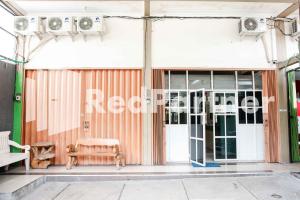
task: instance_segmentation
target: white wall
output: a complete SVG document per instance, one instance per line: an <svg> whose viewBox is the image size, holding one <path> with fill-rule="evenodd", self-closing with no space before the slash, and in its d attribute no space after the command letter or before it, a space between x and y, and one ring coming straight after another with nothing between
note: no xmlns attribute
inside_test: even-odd
<svg viewBox="0 0 300 200"><path fill-rule="evenodd" d="M268 63L266 57L262 42L254 37L249 37L241 38L238 33L238 20L234 19L187 19L183 20L175 19L166 19L153 22L152 49L152 64L154 68L182 68L237 69L241 68L262 69L274 68L274 66ZM61 38L57 41L52 40L32 55L32 58L25 68L47 68L51 69L58 68L137 68L143 67L143 20L110 18L106 20L106 26L107 30L102 41L97 37L88 37L88 41L85 42L80 35L74 42L69 38ZM31 48L38 44L36 37L31 43ZM270 47L270 38L268 32L265 37Z"/></svg>
<svg viewBox="0 0 300 200"><path fill-rule="evenodd" d="M238 33L238 24L239 20L235 19L186 19L182 20L176 19L170 19L153 22L153 39L152 44L153 66L156 68L164 67L177 68L227 68L225 69L234 68L272 68L273 66L268 63L265 54L262 41L260 40L256 41L255 37L250 37L241 38ZM270 39L269 34L267 34L267 40L269 43Z"/></svg>
<svg viewBox="0 0 300 200"><path fill-rule="evenodd" d="M87 37L87 42L80 36L77 37L73 43L70 37L59 38L58 41L52 40L37 51L32 56L30 62L24 67L29 68L46 68L51 69L60 68L141 68L143 65L143 24L142 20L132 20L111 18L105 20L106 31L101 42L98 36ZM34 48L38 43L38 39L35 37L31 43L31 48Z"/></svg>
<svg viewBox="0 0 300 200"><path fill-rule="evenodd" d="M0 28L1 26L0 33L0 42L1 46L0 51L0 55L5 56L10 58L15 59L16 42L16 38L12 35L10 34L13 34L13 25L14 19L13 15L5 10L4 8L0 7Z"/></svg>

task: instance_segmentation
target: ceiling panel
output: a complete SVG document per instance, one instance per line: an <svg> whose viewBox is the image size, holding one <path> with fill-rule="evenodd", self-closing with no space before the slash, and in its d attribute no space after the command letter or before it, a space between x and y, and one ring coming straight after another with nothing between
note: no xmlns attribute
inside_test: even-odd
<svg viewBox="0 0 300 200"><path fill-rule="evenodd" d="M155 1L151 3L151 11L152 15L173 15L196 16L232 16L236 17L245 16L261 16L265 17L276 16L292 4L288 3L265 3L243 2L204 2L188 1L190 2L182 1Z"/></svg>
<svg viewBox="0 0 300 200"><path fill-rule="evenodd" d="M104 15L125 15L138 16L142 16L144 10L143 5L144 5L143 1L15 1L16 5L22 9L28 14L40 14L63 13L100 13Z"/></svg>
<svg viewBox="0 0 300 200"><path fill-rule="evenodd" d="M193 16L231 16L235 17L246 16L260 16L264 17L276 16L291 5L291 3L270 3L248 2L222 2L200 1L158 1L151 1L151 15ZM100 13L106 15L119 15L142 16L144 11L143 7L144 3L138 0L134 1L64 1L46 1L18 0L20 1L13 1L28 14L38 14L77 13Z"/></svg>

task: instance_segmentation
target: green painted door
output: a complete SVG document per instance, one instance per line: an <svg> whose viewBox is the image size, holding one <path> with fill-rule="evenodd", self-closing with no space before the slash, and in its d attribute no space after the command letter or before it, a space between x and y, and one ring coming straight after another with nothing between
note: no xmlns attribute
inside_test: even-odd
<svg viewBox="0 0 300 200"><path fill-rule="evenodd" d="M295 75L295 71L292 71L288 72L288 82L289 102L289 113L290 121L289 119L290 127L290 136L291 152L291 156L292 162L298 162L300 161L299 144L298 127L297 108L296 86Z"/></svg>

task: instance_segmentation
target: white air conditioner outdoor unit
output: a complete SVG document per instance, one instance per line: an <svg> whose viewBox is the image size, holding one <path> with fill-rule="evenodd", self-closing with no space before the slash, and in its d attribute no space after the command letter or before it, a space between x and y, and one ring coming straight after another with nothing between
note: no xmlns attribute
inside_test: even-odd
<svg viewBox="0 0 300 200"><path fill-rule="evenodd" d="M300 27L299 20L296 18L292 20L291 25L291 33L293 37L297 37L300 36Z"/></svg>
<svg viewBox="0 0 300 200"><path fill-rule="evenodd" d="M46 24L46 31L55 35L71 35L75 33L76 33L76 26L74 17L64 16L65 17L59 16L61 17L47 17Z"/></svg>
<svg viewBox="0 0 300 200"><path fill-rule="evenodd" d="M78 32L88 35L90 35L101 34L104 30L103 21L103 17L101 16L86 16L82 17L78 17L77 20L77 28Z"/></svg>
<svg viewBox="0 0 300 200"><path fill-rule="evenodd" d="M24 35L39 35L43 33L44 31L44 29L41 18L36 16L16 16L14 20L14 31L19 34Z"/></svg>
<svg viewBox="0 0 300 200"><path fill-rule="evenodd" d="M242 36L259 36L261 35L267 31L267 26L266 19L264 18L246 17L242 17L239 23L239 34Z"/></svg>

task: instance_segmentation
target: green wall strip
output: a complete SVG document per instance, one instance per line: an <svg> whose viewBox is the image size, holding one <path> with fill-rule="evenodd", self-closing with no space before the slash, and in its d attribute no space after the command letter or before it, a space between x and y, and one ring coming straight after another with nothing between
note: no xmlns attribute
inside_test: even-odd
<svg viewBox="0 0 300 200"><path fill-rule="evenodd" d="M22 123L22 101L18 101L14 100L14 114L13 127L13 131L12 140L20 144L21 144ZM22 94L23 86L23 70L18 67L17 68L16 72L15 89L15 94ZM19 152L20 150L21 149L13 148L12 151L15 152Z"/></svg>
<svg viewBox="0 0 300 200"><path fill-rule="evenodd" d="M290 136L291 152L291 156L292 162L299 162L300 160L299 150L298 137L298 128L297 109L296 89L295 80L295 71L291 71L289 72L288 73L288 80L289 100L289 106L290 122L289 120L290 126Z"/></svg>

